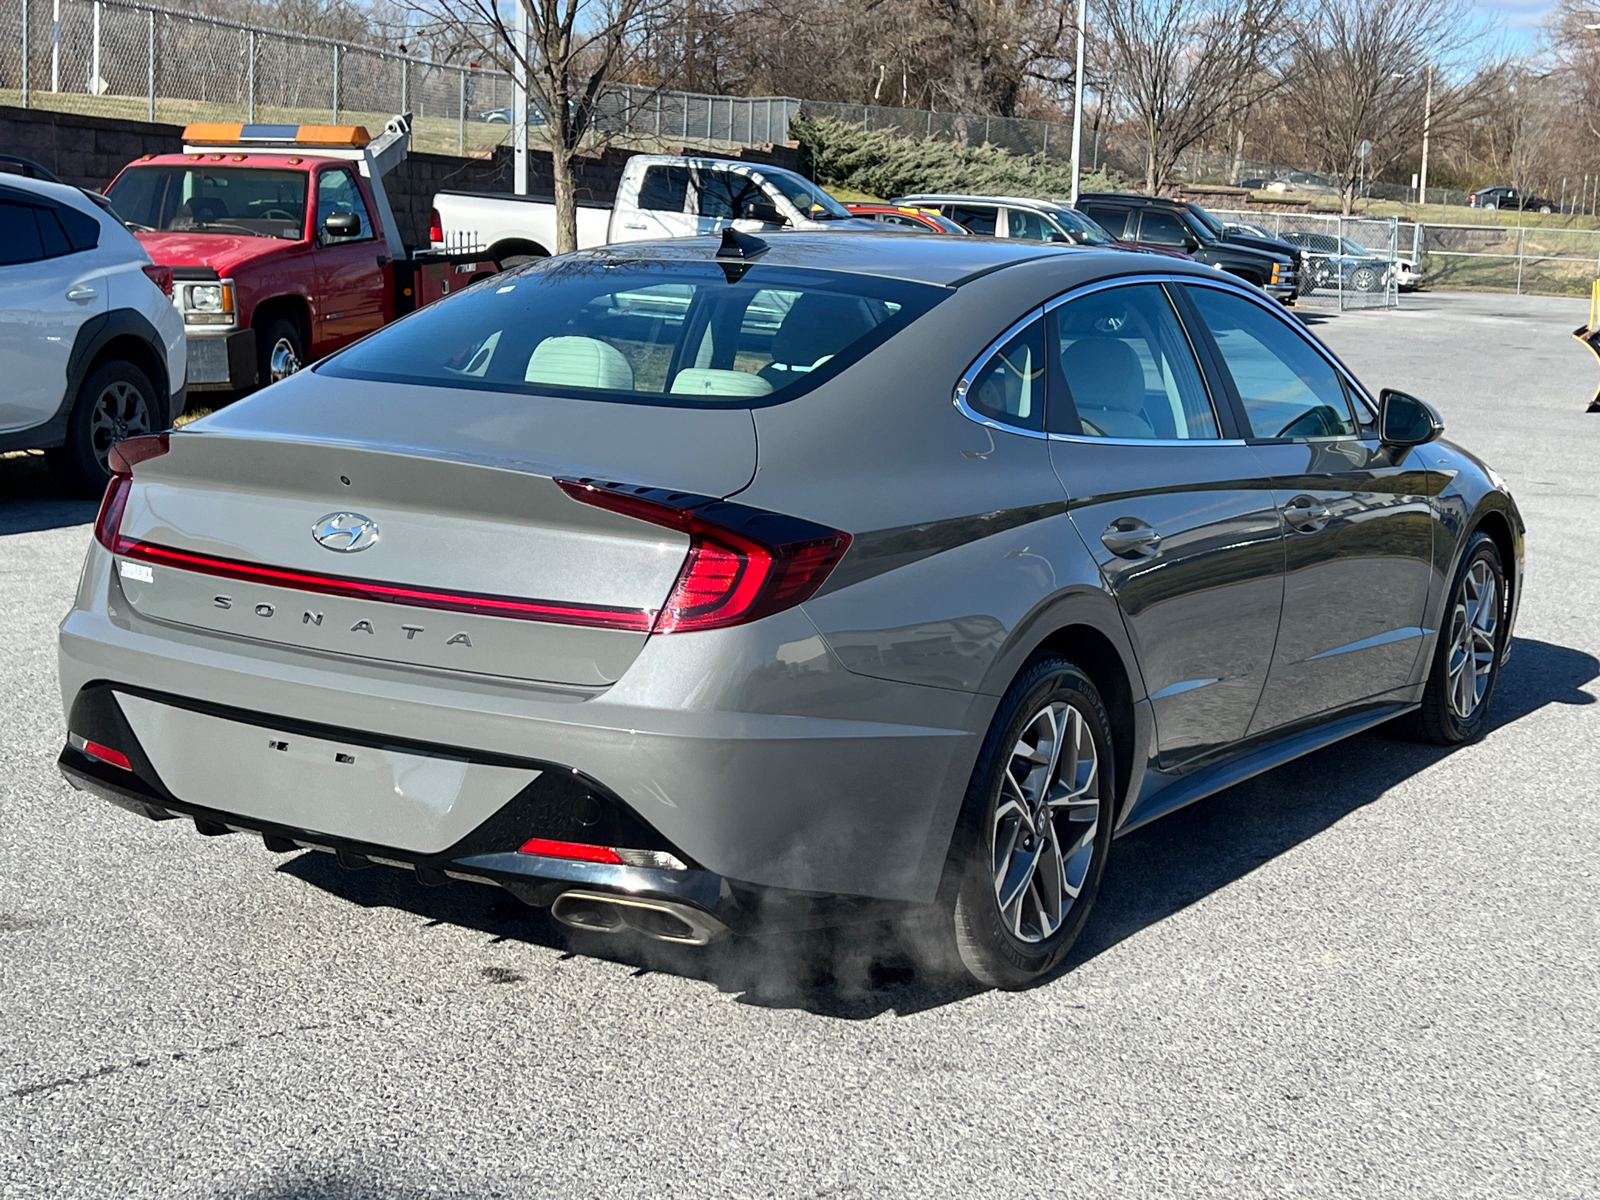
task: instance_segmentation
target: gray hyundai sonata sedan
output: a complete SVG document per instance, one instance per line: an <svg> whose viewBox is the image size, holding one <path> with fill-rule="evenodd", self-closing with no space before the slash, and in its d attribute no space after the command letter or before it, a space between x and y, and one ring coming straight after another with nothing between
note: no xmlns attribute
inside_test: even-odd
<svg viewBox="0 0 1600 1200"><path fill-rule="evenodd" d="M59 762L70 782L148 818L189 818L203 835L250 830L272 850L325 849L347 866L400 865L429 885L464 879L497 885L570 926L697 944L747 930L895 915L986 985L1022 986L1058 964L1087 919L1114 836L1294 757L1397 717L1434 743L1462 743L1482 731L1521 595L1524 526L1502 481L1469 454L1442 441L1434 409L1398 391L1373 395L1296 321L1254 288L1203 267L1134 253L964 238L797 233L633 245L545 260L483 282L184 430L122 442L59 654L68 739Z"/></svg>

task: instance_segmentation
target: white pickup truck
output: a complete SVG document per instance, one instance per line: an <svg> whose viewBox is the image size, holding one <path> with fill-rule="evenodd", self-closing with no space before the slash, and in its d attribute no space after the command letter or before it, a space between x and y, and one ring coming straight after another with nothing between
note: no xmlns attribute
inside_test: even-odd
<svg viewBox="0 0 1600 1200"><path fill-rule="evenodd" d="M626 162L614 204L579 200L577 210L577 245L581 249L613 243L718 233L730 226L744 232L789 228L816 230L846 228L883 229L880 225L856 218L817 185L786 169L725 159L638 154ZM498 193L444 191L434 196L431 235L434 248L473 247L507 267L555 252L555 202L548 196L515 196Z"/></svg>

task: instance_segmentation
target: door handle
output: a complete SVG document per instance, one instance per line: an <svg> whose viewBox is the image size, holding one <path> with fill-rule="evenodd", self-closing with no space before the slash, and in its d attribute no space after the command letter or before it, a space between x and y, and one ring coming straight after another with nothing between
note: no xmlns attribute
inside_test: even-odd
<svg viewBox="0 0 1600 1200"><path fill-rule="evenodd" d="M1330 511L1323 503L1308 495L1301 495L1293 498L1285 505L1283 511L1286 522L1299 532L1310 533L1320 530L1330 518Z"/></svg>
<svg viewBox="0 0 1600 1200"><path fill-rule="evenodd" d="M85 283L76 283L65 292L66 298L72 301L81 303L95 299L98 294L95 288Z"/></svg>
<svg viewBox="0 0 1600 1200"><path fill-rule="evenodd" d="M1113 554L1121 557L1135 559L1153 555L1158 550L1162 536L1146 522L1132 517L1118 517L1101 534L1101 541Z"/></svg>

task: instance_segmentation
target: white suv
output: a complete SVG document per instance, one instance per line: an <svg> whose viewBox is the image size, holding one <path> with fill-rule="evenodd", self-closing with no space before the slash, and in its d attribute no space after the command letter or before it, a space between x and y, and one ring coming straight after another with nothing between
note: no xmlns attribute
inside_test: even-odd
<svg viewBox="0 0 1600 1200"><path fill-rule="evenodd" d="M166 428L183 409L186 380L186 348L183 321L171 302L171 268L153 265L146 251L108 207L85 191L52 180L0 173L0 451L45 448L51 471L64 486L82 494L99 494L110 477L106 459L112 445L124 437Z"/></svg>

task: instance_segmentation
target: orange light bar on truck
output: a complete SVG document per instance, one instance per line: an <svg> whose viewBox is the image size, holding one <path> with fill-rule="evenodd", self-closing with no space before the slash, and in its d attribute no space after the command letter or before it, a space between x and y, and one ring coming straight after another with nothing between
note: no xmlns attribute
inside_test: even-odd
<svg viewBox="0 0 1600 1200"><path fill-rule="evenodd" d="M360 148L370 144L371 138L365 126L210 123L192 123L185 127L183 138L184 144L229 146L248 145L266 146L272 145L315 146L345 148Z"/></svg>

